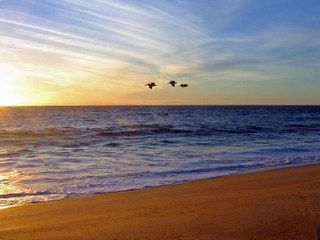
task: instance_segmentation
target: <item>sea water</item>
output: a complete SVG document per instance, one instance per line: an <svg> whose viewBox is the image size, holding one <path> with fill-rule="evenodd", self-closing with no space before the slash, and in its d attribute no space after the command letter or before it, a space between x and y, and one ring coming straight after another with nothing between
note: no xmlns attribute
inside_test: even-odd
<svg viewBox="0 0 320 240"><path fill-rule="evenodd" d="M0 107L0 206L4 207L34 202L40 202L98 193L123 191L177 183L194 180L228 175L247 170L298 163L315 162L320 160L320 106L315 106L119 106L115 107Z"/></svg>

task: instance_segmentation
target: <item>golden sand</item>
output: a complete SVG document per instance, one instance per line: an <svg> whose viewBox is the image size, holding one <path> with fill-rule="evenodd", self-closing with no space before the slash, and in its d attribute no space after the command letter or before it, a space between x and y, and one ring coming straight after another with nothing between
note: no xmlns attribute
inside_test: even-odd
<svg viewBox="0 0 320 240"><path fill-rule="evenodd" d="M93 196L26 205L0 210L0 239L10 240L63 239L105 239L109 240L144 239L188 239L192 240L213 239L247 239L251 240L276 239L320 239L320 180L320 164L229 176L174 185L127 192L101 194Z"/></svg>

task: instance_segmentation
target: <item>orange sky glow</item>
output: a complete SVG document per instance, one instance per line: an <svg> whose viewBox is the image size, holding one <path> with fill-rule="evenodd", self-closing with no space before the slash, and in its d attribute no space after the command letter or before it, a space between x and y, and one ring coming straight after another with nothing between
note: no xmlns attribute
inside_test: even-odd
<svg viewBox="0 0 320 240"><path fill-rule="evenodd" d="M223 0L203 1L137 1L133 0L85 1L34 1L1 0L0 5L0 44L0 106L39 105L239 105L249 104L290 105L320 105L320 23L319 18L320 2L311 0L300 2L280 3L275 0L265 2L257 1L238 0L231 4ZM179 85L174 88L167 83L172 80L177 81ZM151 90L145 84L154 82L158 85ZM183 83L189 84L188 88L177 87Z"/></svg>

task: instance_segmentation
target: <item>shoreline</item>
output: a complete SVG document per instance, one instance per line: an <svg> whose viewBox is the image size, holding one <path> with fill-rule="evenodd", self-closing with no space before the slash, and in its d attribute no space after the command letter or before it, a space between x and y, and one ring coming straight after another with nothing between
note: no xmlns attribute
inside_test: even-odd
<svg viewBox="0 0 320 240"><path fill-rule="evenodd" d="M200 179L192 180L188 180L180 182L173 183L165 185L151 186L145 187L143 188L131 189L119 191L102 192L85 195L78 195L70 197L58 199L43 201L41 201L26 203L11 205L6 205L0 206L0 210L14 207L18 207L28 205L32 205L36 204L47 203L64 200L78 198L89 197L97 195L106 194L119 193L137 191L141 191L154 188L170 186L175 185L185 184L193 182L208 180L213 179L226 177L236 175L248 174L252 173L256 173L281 169L298 167L305 166L320 164L320 159L319 161L311 162L299 163L289 164L277 166L259 168L248 170L240 171L242 172L233 173L226 175L219 176Z"/></svg>
<svg viewBox="0 0 320 240"><path fill-rule="evenodd" d="M320 223L320 165L318 161L313 163L293 164L276 167L252 170L226 176L180 183L169 185L120 192L104 193L39 203L14 206L0 210L0 217L1 221L0 234L5 239L139 239L291 239L318 239Z"/></svg>
<svg viewBox="0 0 320 240"><path fill-rule="evenodd" d="M318 160L313 162L295 163L291 163L283 165L277 166L268 167L252 169L250 170L245 170L241 172L236 173L233 175L238 175L251 173L255 173L267 171L271 171L281 169L291 168L307 166L311 165L315 165L320 164L320 160Z"/></svg>
<svg viewBox="0 0 320 240"><path fill-rule="evenodd" d="M38 204L47 203L64 200L77 198L81 198L90 197L103 194L107 194L120 193L126 192L141 191L154 188L170 186L184 184L186 184L194 182L207 180L227 177L230 176L246 174L263 172L268 171L272 171L282 169L300 167L320 164L320 159L319 161L300 163L289 164L277 166L259 168L248 170L240 171L242 172L233 173L226 175L212 177L200 179L192 180L188 180L180 182L172 183L166 185L150 186L142 188L124 190L120 191L118 191L102 192L84 195L78 195L70 197L58 199L43 201L32 202L28 203L24 203L12 205L6 205L0 206L0 210L9 208L25 206L26 205L31 205Z"/></svg>

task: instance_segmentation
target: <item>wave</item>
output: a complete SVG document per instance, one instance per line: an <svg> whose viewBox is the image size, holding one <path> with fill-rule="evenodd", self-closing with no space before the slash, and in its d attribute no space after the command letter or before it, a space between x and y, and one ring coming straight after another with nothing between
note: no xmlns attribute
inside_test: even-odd
<svg viewBox="0 0 320 240"><path fill-rule="evenodd" d="M14 136L21 137L33 137L52 136L59 136L64 134L59 130L54 128L45 128L47 129L37 130L15 130L7 131L5 130L0 132L1 136L4 137L9 137L11 136L16 137Z"/></svg>
<svg viewBox="0 0 320 240"><path fill-rule="evenodd" d="M226 127L224 128L211 126L199 127L196 128L180 126L182 127L158 126L151 126L153 127L143 125L138 127L136 126L131 126L128 128L122 128L118 130L101 130L97 131L96 135L102 137L115 137L128 136L151 135L155 135L170 134L174 135L178 134L187 135L192 135L196 136L198 135L203 136L218 135L225 134L230 135L253 134L276 134L291 133L304 134L307 130L319 132L320 129L312 126L307 126L279 128L263 127L256 126L234 127Z"/></svg>
<svg viewBox="0 0 320 240"><path fill-rule="evenodd" d="M52 194L53 193L49 193L46 191L42 192L32 193L14 193L4 194L0 194L0 199L3 198L1 199L17 198L22 198L31 196L46 195Z"/></svg>
<svg viewBox="0 0 320 240"><path fill-rule="evenodd" d="M8 158L18 156L22 154L29 153L33 152L31 151L33 150L25 149L21 149L17 150L4 150L0 151L0 158Z"/></svg>
<svg viewBox="0 0 320 240"><path fill-rule="evenodd" d="M277 134L292 133L304 134L306 131L310 132L319 132L320 128L318 125L294 123L290 124L284 124L280 126L269 126L244 124L242 125L236 124L216 125L213 123L208 125L200 124L196 125L188 124L175 125L171 124L131 124L102 127L93 127L87 126L86 128L80 127L70 127L58 128L50 127L42 129L32 129L28 130L24 129L20 130L4 130L0 131L0 141L10 137L27 138L56 137L69 137L69 138L81 136L85 138L94 135L98 137L113 137L130 136L162 134L182 134L187 135L189 134L206 136L218 134L264 134L273 133Z"/></svg>

